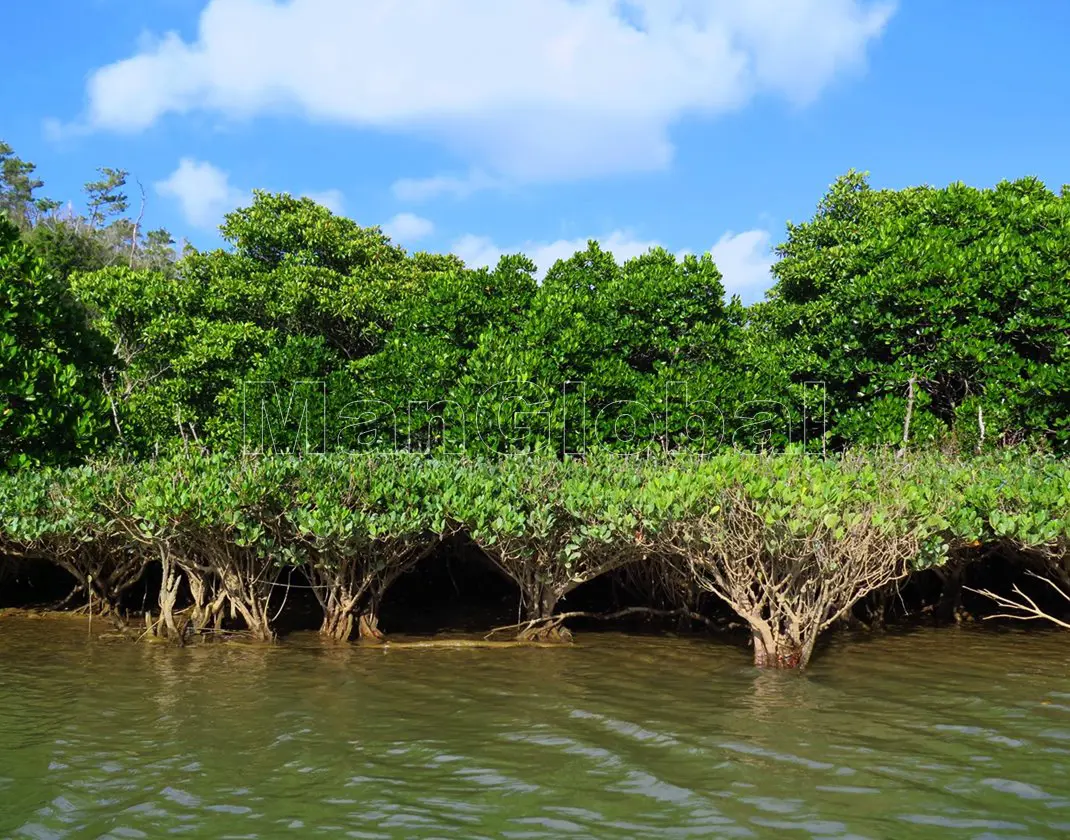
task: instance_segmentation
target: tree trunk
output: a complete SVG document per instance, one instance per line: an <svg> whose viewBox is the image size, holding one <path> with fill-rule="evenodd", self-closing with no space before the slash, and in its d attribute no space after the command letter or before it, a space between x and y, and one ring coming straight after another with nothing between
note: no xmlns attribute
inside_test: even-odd
<svg viewBox="0 0 1070 840"><path fill-rule="evenodd" d="M524 641L564 642L573 640L571 632L560 624L553 621L553 614L561 596L550 587L543 584L533 588L526 596L526 613L528 624L518 632L517 639Z"/></svg>
<svg viewBox="0 0 1070 840"><path fill-rule="evenodd" d="M179 572L173 559L165 553L161 556L162 575L158 598L159 617L151 628L153 635L169 639L179 645L183 644L183 635L178 628L174 615L174 610L181 579Z"/></svg>
<svg viewBox="0 0 1070 840"><path fill-rule="evenodd" d="M763 634L757 630L752 630L752 635L754 651L754 665L759 668L780 669L799 669L804 668L809 657L806 647L813 646L800 646L792 643L786 639L778 639L767 633Z"/></svg>
<svg viewBox="0 0 1070 840"><path fill-rule="evenodd" d="M270 624L266 599L259 598L254 594L247 593L235 584L234 576L230 576L224 583L223 587L232 610L240 616L247 629L256 640L262 642L275 642L275 634ZM229 581L232 585L228 586Z"/></svg>
<svg viewBox="0 0 1070 840"><path fill-rule="evenodd" d="M164 623L168 638L182 645L182 635L179 631L178 625L174 623L174 602L179 596L179 589L182 579L179 575L179 571L174 565L174 561L168 559L164 565L164 577L159 586L159 616Z"/></svg>
<svg viewBox="0 0 1070 840"><path fill-rule="evenodd" d="M378 600L370 600L360 613L356 613L356 603L358 599L349 595L337 596L332 592L329 597L321 601L324 616L320 631L321 635L338 642L349 642L355 628L361 641L381 641L386 637L378 628Z"/></svg>
<svg viewBox="0 0 1070 840"><path fill-rule="evenodd" d="M192 598L194 602L189 623L194 633L199 633L211 628L219 629L226 601L226 592L213 593L210 578L194 570L186 569L186 575Z"/></svg>
<svg viewBox="0 0 1070 840"><path fill-rule="evenodd" d="M231 604L237 610L249 631L256 640L262 642L273 642L276 638L265 609L261 609L258 602L243 603L242 601L231 598Z"/></svg>
<svg viewBox="0 0 1070 840"><path fill-rule="evenodd" d="M232 617L240 616L250 634L259 642L273 642L276 638L269 615L269 604L272 581L265 580L263 570L242 562L245 558L241 558L228 568L219 562L217 574L221 594L225 594L226 600L230 606Z"/></svg>
<svg viewBox="0 0 1070 840"><path fill-rule="evenodd" d="M334 641L341 642L348 641L351 637L354 625L354 618L351 610L334 603L324 609L324 616L320 631L321 635Z"/></svg>
<svg viewBox="0 0 1070 840"><path fill-rule="evenodd" d="M359 584L342 578L340 574L329 575L310 576L308 580L313 581L314 593L323 612L323 619L320 630L321 635L333 641L346 642L350 640L357 623L355 609L360 600L363 589Z"/></svg>
<svg viewBox="0 0 1070 840"><path fill-rule="evenodd" d="M378 604L370 604L366 610L360 614L358 623L359 637L363 641L383 641L385 637L378 627Z"/></svg>

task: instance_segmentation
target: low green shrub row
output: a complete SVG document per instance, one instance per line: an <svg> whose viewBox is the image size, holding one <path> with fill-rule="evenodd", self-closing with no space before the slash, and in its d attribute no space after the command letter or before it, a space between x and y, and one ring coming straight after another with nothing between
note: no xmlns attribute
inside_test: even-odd
<svg viewBox="0 0 1070 840"><path fill-rule="evenodd" d="M757 664L787 667L806 664L818 636L860 599L913 571L947 563L974 546L1000 544L1038 560L1049 573L1070 581L1070 464L1058 459L1007 453L958 461L935 457L762 455L732 451L706 458L642 459L603 455L577 460L524 456L483 460L427 458L413 455L280 457L189 456L138 463L103 463L0 475L0 557L46 559L67 569L106 609L117 610L123 593L140 579L148 563L160 562L163 572L151 633L180 640L235 615L259 638L273 638L269 600L284 571L300 567L324 609L323 633L332 637L375 636L379 603L389 585L452 534L464 531L517 586L527 616L520 633L537 637L560 629L553 617L561 599L582 583L627 565L648 563L674 585L716 593L752 628ZM182 581L193 605L176 609Z"/></svg>

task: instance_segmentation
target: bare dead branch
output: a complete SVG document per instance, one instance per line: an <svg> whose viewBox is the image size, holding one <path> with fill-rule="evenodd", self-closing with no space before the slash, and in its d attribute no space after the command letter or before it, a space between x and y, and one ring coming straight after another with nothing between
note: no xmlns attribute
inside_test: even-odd
<svg viewBox="0 0 1070 840"><path fill-rule="evenodd" d="M1045 620L1065 629L1070 629L1070 623L1059 619L1047 613L1038 606L1034 599L1023 593L1016 583L1011 590L1020 600L998 594L986 589L975 589L968 587L963 588L988 598L1002 609L1014 610L1018 612L985 616L986 620L1000 618L1023 620ZM1049 579L1028 570L1027 574L1043 582L1049 586L1064 599L1070 602L1070 596Z"/></svg>

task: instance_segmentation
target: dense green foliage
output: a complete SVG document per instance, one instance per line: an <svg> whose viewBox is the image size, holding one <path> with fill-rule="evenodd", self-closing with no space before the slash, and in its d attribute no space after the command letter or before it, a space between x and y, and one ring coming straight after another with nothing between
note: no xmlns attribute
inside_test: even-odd
<svg viewBox="0 0 1070 840"><path fill-rule="evenodd" d="M378 604L390 583L451 534L464 531L514 583L532 627L552 624L559 601L581 584L615 568L646 564L690 591L696 585L723 598L753 630L763 664L805 664L818 634L870 591L984 543L1036 555L1065 576L1070 569L1070 467L1058 460L1000 455L969 460L860 458L818 459L797 454L773 456L729 453L709 458L636 459L607 456L584 460L523 456L479 460L426 458L415 455L233 458L215 455L36 472L0 478L0 555L48 558L64 566L103 603L117 609L121 595L153 560L166 567L159 601L161 626L182 637L174 616L176 581L183 576L193 597L193 629L221 621L226 606L264 639L273 636L270 602L288 569L301 569L324 606L324 634L345 639L359 620L365 633L374 633Z"/></svg>
<svg viewBox="0 0 1070 840"><path fill-rule="evenodd" d="M57 213L57 202L41 198L34 168L0 144L0 204L38 258L8 258L5 282L39 286L42 271L54 287L39 318L69 325L78 335L59 343L84 344L85 323L69 317L71 296L112 351L105 371L97 353L73 353L80 377L100 380L107 397L95 422L112 426L114 445L135 456L207 446L212 451L433 450L478 455L509 451L714 451L723 446L764 448L804 442L811 450L855 445L930 446L971 453L1020 443L1064 452L1070 442L1070 201L1029 178L984 190L958 185L877 191L853 171L835 183L808 222L788 226L769 299L748 309L725 296L721 275L710 256L679 258L659 249L621 264L595 244L551 267L540 282L529 259L505 256L494 269L471 269L453 256L405 253L376 228L364 228L306 199L261 193L221 224L227 248L175 257L167 231L142 232L132 219L122 170L102 169L100 179L86 185L87 216ZM78 458L85 449L72 445L51 460Z"/></svg>
<svg viewBox="0 0 1070 840"><path fill-rule="evenodd" d="M104 346L88 329L82 312L30 248L20 241L17 228L0 216L0 393L5 398L0 408L0 466L14 467L67 461L95 450L102 444L105 430L105 406L98 377L104 366Z"/></svg>
<svg viewBox="0 0 1070 840"><path fill-rule="evenodd" d="M375 229L362 229L307 200L261 194L250 209L231 215L222 229L234 250L189 255L180 265L181 282L156 272L117 267L76 277L73 290L98 316L98 325L123 360L121 412L123 436L138 453L165 441L212 440L224 448L394 448L494 451L555 447L583 448L586 439L630 449L664 445L665 413L677 444L688 419L688 391L707 400L717 413L726 399L739 402L731 386L741 376L727 364L740 356L742 311L725 308L719 274L709 258L678 260L658 251L619 266L596 246L555 267L540 285L534 278L534 268L525 258L504 258L494 270L468 270L456 258L405 254Z"/></svg>
<svg viewBox="0 0 1070 840"><path fill-rule="evenodd" d="M574 588L607 572L642 566L687 610L697 591L719 596L751 628L759 664L805 665L818 635L870 592L881 591L910 570L943 565L978 547L1006 548L1070 585L1070 468L1056 456L1070 449L1070 201L1030 178L981 190L960 185L877 191L853 171L834 183L810 221L789 225L766 301L749 307L725 296L723 278L710 255L678 257L658 248L621 264L595 243L539 275L523 255L503 257L495 268L468 268L455 256L405 252L375 227L362 227L305 198L263 193L222 221L225 248L176 254L168 231L142 231L125 192L126 172L106 168L88 185L85 216L40 197L35 169L0 142L0 459L3 469L41 467L0 477L0 557L43 557L62 566L112 611L150 563L159 563L162 580L150 634L178 639L237 619L261 638L273 637L271 599L298 568L319 600L328 637L377 636L378 605L391 584L452 534L466 534L517 587L527 620L521 633L556 634L558 605Z"/></svg>
<svg viewBox="0 0 1070 840"><path fill-rule="evenodd" d="M86 185L90 216L78 216L69 208L61 211L59 202L37 195L43 185L33 164L20 159L0 140L0 465L7 467L47 463L71 463L111 445L115 435L109 431L121 409L114 395L115 362L109 340L92 327L90 314L71 288L72 277L122 263L173 277L174 255L170 234L161 230L143 233L136 222L122 215L129 209L125 188L127 173L104 168L101 180Z"/></svg>
<svg viewBox="0 0 1070 840"><path fill-rule="evenodd" d="M1034 178L1002 183L988 191L956 184L944 189L922 187L898 191L871 189L863 177L852 173L834 184L812 221L792 226L774 269L778 282L764 311L786 340L795 370L829 385L834 438L842 442L873 444L901 441L911 379L918 385L912 440L931 442L953 433L967 450L1031 439L1065 449L1070 438L1070 197L1054 195Z"/></svg>

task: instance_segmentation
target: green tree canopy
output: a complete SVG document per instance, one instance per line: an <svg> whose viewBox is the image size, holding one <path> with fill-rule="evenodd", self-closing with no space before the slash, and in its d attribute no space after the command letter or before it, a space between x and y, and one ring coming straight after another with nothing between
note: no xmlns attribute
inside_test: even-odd
<svg viewBox="0 0 1070 840"><path fill-rule="evenodd" d="M937 439L951 431L961 443L1015 441L1031 435L1065 446L1070 438L1070 206L1036 179L1024 179L983 190L955 184L945 188L918 187L899 191L872 189L861 174L849 173L834 184L811 221L790 226L774 271L777 281L765 314L791 346L790 360L796 376L826 380L834 401L835 432L841 441L894 443L902 437L909 393L915 393L911 439Z"/></svg>
<svg viewBox="0 0 1070 840"><path fill-rule="evenodd" d="M70 462L100 447L107 429L99 375L103 369L105 345L88 327L81 309L67 296L65 287L46 271L44 264L20 238L18 228L0 215L0 406L0 463L7 467Z"/></svg>

